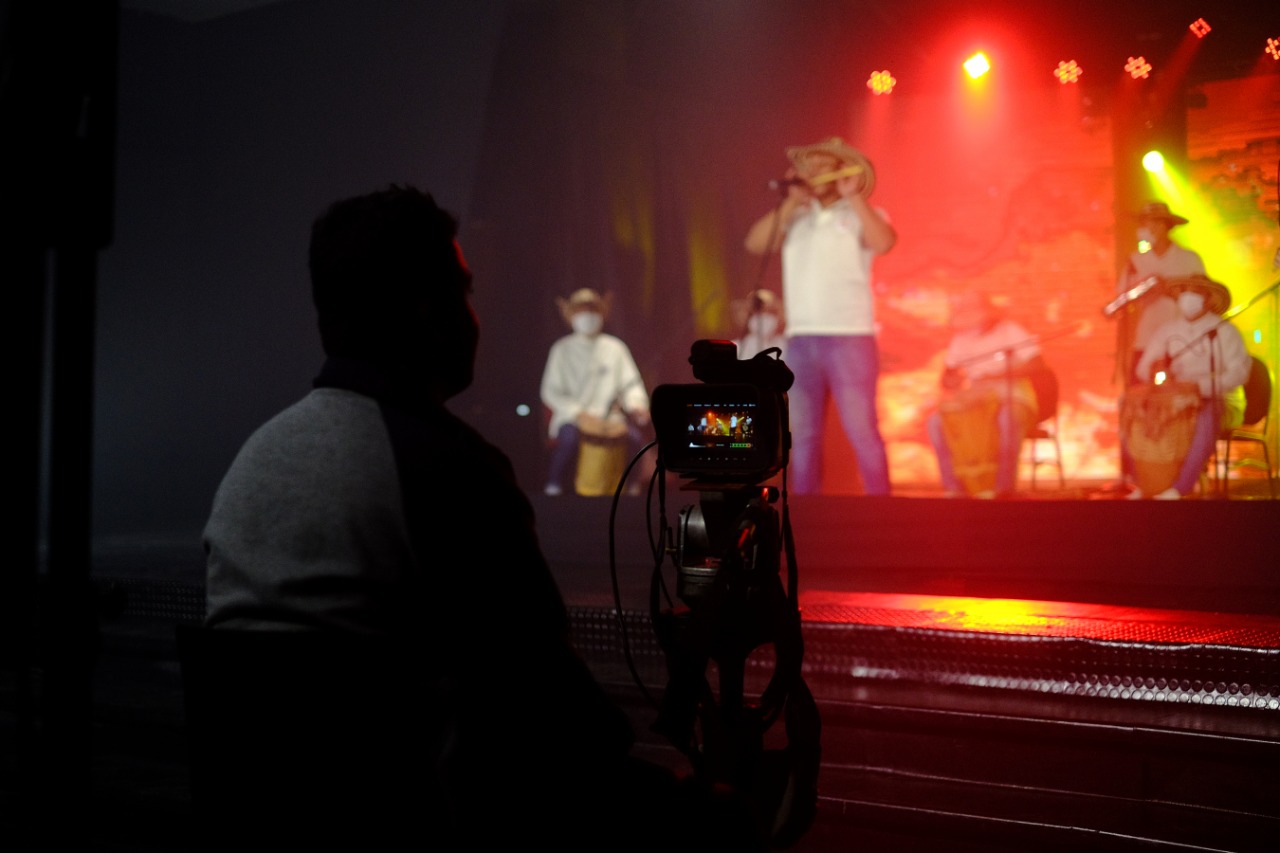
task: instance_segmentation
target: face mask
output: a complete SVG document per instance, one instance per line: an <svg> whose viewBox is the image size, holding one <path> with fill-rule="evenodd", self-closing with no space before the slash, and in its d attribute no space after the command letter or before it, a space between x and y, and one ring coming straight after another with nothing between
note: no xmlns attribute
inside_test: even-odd
<svg viewBox="0 0 1280 853"><path fill-rule="evenodd" d="M599 333L602 327L603 317L600 313L588 311L574 313L571 323L574 332L584 335L591 336Z"/></svg>
<svg viewBox="0 0 1280 853"><path fill-rule="evenodd" d="M749 318L748 323L748 334L765 337L771 337L776 333L778 325L778 318L771 314L758 314Z"/></svg>
<svg viewBox="0 0 1280 853"><path fill-rule="evenodd" d="M1147 227L1143 226L1136 229L1136 234L1138 242L1152 243L1155 239L1154 233Z"/></svg>
<svg viewBox="0 0 1280 853"><path fill-rule="evenodd" d="M1189 320L1197 316L1203 311L1205 303L1205 296L1201 293L1190 291L1185 291L1177 295L1177 305L1183 316Z"/></svg>

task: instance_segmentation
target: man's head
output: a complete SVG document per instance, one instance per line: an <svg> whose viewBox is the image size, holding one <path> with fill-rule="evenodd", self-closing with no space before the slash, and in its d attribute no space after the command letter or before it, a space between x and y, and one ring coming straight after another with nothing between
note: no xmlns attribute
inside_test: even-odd
<svg viewBox="0 0 1280 853"><path fill-rule="evenodd" d="M580 288L566 299L557 299L557 304L563 317L575 333L593 337L602 331L604 321L608 314L611 297L603 296L589 288Z"/></svg>
<svg viewBox="0 0 1280 853"><path fill-rule="evenodd" d="M1139 241L1150 243L1159 255L1170 243L1169 233L1172 228L1181 224L1186 224L1189 220L1171 212L1167 204L1163 202L1151 202L1144 205L1137 215L1137 234Z"/></svg>
<svg viewBox="0 0 1280 853"><path fill-rule="evenodd" d="M858 178L859 192L864 196L869 196L874 188L875 180L874 168L864 153L846 144L840 137L833 137L826 140L808 145L789 147L786 152L788 158L793 164L799 177L805 180L820 199L826 196L839 195L836 175L841 174L842 170L848 170Z"/></svg>
<svg viewBox="0 0 1280 853"><path fill-rule="evenodd" d="M999 318L999 313L990 298L985 294L973 291L967 291L953 297L950 301L950 324L954 332L982 332L994 325Z"/></svg>
<svg viewBox="0 0 1280 853"><path fill-rule="evenodd" d="M1177 304L1181 314L1188 320L1195 320L1207 313L1222 315L1230 305L1231 297L1229 290L1226 286L1203 275L1194 275L1168 280L1165 284L1165 291Z"/></svg>
<svg viewBox="0 0 1280 853"><path fill-rule="evenodd" d="M432 197L413 188L393 186L383 191L336 202L313 223L309 255L312 288L323 346L327 355L355 358L422 375L424 383L444 400L470 385L479 328L468 299L472 277L456 241L457 220L438 206Z"/></svg>

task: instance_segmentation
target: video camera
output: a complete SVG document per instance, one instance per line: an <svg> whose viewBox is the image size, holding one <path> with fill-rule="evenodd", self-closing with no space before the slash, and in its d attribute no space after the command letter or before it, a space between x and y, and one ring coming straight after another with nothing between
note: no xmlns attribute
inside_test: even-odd
<svg viewBox="0 0 1280 853"><path fill-rule="evenodd" d="M786 467L790 445L789 420L786 393L795 378L775 348L763 351L750 360L738 360L736 343L723 340L696 340L689 358L695 376L704 384L662 385L654 390L651 408L659 450L658 467L694 480L687 487L701 492L700 505L683 508L677 537L678 597L690 604L707 592L723 565L734 565L765 577L778 572L779 542L775 524L768 521L778 491L752 489ZM744 540L743 525L750 531Z"/></svg>
<svg viewBox="0 0 1280 853"><path fill-rule="evenodd" d="M801 673L803 653L795 557L788 518L773 507L781 492L764 482L785 469L791 447L787 393L795 377L774 348L740 361L733 341L700 340L693 343L689 360L701 384L661 385L653 391L651 409L658 447L658 476L668 470L690 481L681 488L698 492L699 502L682 508L671 555L676 566L676 595L687 608L659 606L660 591L666 591L657 565L651 589L651 617L668 665L669 680L655 728L692 760L697 777L733 786L756 802L774 843L784 845L804 834L815 814L821 726L817 707ZM787 744L781 751L764 749L764 734L784 715ZM762 646L772 650L773 668L762 691L755 690L763 666L748 662ZM786 584L781 570L784 547L787 558ZM717 672L716 687L707 675Z"/></svg>
<svg viewBox="0 0 1280 853"><path fill-rule="evenodd" d="M736 343L723 340L698 340L693 344L689 358L695 377L704 384L662 385L653 390L651 409L659 451L659 466L682 476L693 477L709 485L750 486L768 479L786 466L790 448L789 421L786 394L795 377L773 348L758 354L753 359L738 360Z"/></svg>

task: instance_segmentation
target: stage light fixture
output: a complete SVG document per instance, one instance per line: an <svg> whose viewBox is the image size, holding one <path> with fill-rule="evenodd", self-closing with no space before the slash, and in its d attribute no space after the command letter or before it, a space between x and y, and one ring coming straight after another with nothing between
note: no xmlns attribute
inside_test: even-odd
<svg viewBox="0 0 1280 853"><path fill-rule="evenodd" d="M1142 56L1135 58L1130 55L1124 69L1134 79L1147 79L1153 68Z"/></svg>
<svg viewBox="0 0 1280 853"><path fill-rule="evenodd" d="M1190 31L1198 37L1196 38L1202 38L1210 32L1212 28L1203 18L1199 18L1190 25Z"/></svg>
<svg viewBox="0 0 1280 853"><path fill-rule="evenodd" d="M1076 83L1079 79L1083 72L1082 68L1073 60L1069 61L1060 61L1053 73L1059 80L1063 84Z"/></svg>
<svg viewBox="0 0 1280 853"><path fill-rule="evenodd" d="M1264 52L1272 56L1273 60L1280 61L1280 39L1272 38L1268 38Z"/></svg>
<svg viewBox="0 0 1280 853"><path fill-rule="evenodd" d="M983 53L980 52L975 54L963 63L965 69L971 78L976 79L982 76L990 70L990 63Z"/></svg>
<svg viewBox="0 0 1280 853"><path fill-rule="evenodd" d="M1146 172L1155 173L1163 171L1165 164L1163 156L1158 150L1152 150L1143 155L1142 164Z"/></svg>
<svg viewBox="0 0 1280 853"><path fill-rule="evenodd" d="M891 92L896 84L896 79L886 70L872 72L867 82L867 85L875 95L887 94Z"/></svg>

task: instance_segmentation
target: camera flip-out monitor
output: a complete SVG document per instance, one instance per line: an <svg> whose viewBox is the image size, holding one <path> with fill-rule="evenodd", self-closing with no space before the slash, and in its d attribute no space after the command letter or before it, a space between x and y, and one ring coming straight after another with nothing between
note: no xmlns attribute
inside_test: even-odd
<svg viewBox="0 0 1280 853"><path fill-rule="evenodd" d="M703 340L695 343L690 360L695 374L706 384L662 385L653 391L652 412L663 467L684 476L733 484L752 485L780 471L786 465L789 442L788 416L785 392L793 378L783 363L767 353L748 360L738 360L732 342Z"/></svg>
<svg viewBox="0 0 1280 853"><path fill-rule="evenodd" d="M780 401L777 395L747 384L660 385L654 392L652 406L661 459L667 469L682 475L747 483L765 479L780 470L784 463Z"/></svg>

